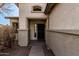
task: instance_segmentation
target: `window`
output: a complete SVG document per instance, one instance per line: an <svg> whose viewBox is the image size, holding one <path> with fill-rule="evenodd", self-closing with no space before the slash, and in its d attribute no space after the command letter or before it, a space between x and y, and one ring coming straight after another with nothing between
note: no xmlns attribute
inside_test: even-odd
<svg viewBox="0 0 79 59"><path fill-rule="evenodd" d="M33 11L41 11L41 7L39 6L33 6Z"/></svg>

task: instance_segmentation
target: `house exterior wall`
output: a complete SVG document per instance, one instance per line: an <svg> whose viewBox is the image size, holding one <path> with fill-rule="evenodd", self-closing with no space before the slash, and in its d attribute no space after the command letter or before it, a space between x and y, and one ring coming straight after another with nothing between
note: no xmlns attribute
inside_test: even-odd
<svg viewBox="0 0 79 59"><path fill-rule="evenodd" d="M46 43L51 50L52 48L52 52L53 51L55 55L79 55L79 51L78 53L79 49L79 46L78 48L79 42L79 4L72 4L74 3L70 4L64 3L66 4L59 4L55 6L52 10L52 11L49 16L49 28L47 29L46 36Z"/></svg>
<svg viewBox="0 0 79 59"><path fill-rule="evenodd" d="M78 21L79 23L79 15L78 17L79 14L78 9L79 11L79 6L78 8L79 4L69 4L65 3L67 4L59 4L55 7L54 8L49 17L50 21L50 22L49 26L50 24L49 28L50 30L54 29L61 30L67 29L68 30L72 30L70 29L75 30L79 30L79 26L78 28L79 24ZM52 20L51 21L51 19L52 19Z"/></svg>
<svg viewBox="0 0 79 59"><path fill-rule="evenodd" d="M13 26L12 24L13 22L18 23L19 20L16 18L14 19L10 19L10 26L14 27ZM15 40L18 40L18 33L15 33L16 36Z"/></svg>
<svg viewBox="0 0 79 59"><path fill-rule="evenodd" d="M20 20L16 19L12 18L14 19L10 19L10 25L11 27L13 22L18 23L18 21Z"/></svg>
<svg viewBox="0 0 79 59"><path fill-rule="evenodd" d="M46 4L41 4L43 3L39 4L41 3L36 4L28 3L30 4L26 3L28 4L20 3L19 6L19 27L18 31L19 31L18 35L19 43L20 46L27 46L28 44L28 30L29 32L28 25L28 20L31 19L38 19L36 20L41 19L46 19L46 15L43 13L45 8ZM32 7L36 5L38 5L42 7L42 11L40 12L34 12L32 11ZM24 33L25 33L25 34L24 35Z"/></svg>
<svg viewBox="0 0 79 59"><path fill-rule="evenodd" d="M4 18L10 19L10 25L13 29L13 22L16 23L20 22L19 21L18 17L9 16ZM18 33L15 33L16 38L14 40L18 41Z"/></svg>
<svg viewBox="0 0 79 59"><path fill-rule="evenodd" d="M27 46L28 44L28 21L26 17L26 12L27 14L26 9L27 11L26 4L19 4L19 23L18 36L18 40L19 38L18 42L20 46Z"/></svg>
<svg viewBox="0 0 79 59"><path fill-rule="evenodd" d="M41 3L36 4L38 3L34 4L36 3L32 4L34 3L31 3L27 4L28 9L27 7L27 18L44 18L47 16L43 13L44 11L46 6L47 5L43 3L39 4ZM41 8L41 12L40 10L39 12L33 11L33 6L41 6L42 10ZM29 15L28 16L28 14L29 14ZM38 16L39 16L40 17L38 17Z"/></svg>
<svg viewBox="0 0 79 59"><path fill-rule="evenodd" d="M57 32L52 31L48 31L47 34L48 38L47 36L47 44L49 48L53 51L56 56L79 56L79 45L78 47L79 43L79 36L73 35L62 33L60 33L56 31Z"/></svg>

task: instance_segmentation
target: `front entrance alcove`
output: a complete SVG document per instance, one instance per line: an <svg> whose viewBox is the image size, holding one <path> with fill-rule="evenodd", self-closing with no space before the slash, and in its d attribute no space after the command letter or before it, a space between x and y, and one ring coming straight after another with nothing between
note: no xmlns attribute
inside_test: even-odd
<svg viewBox="0 0 79 59"><path fill-rule="evenodd" d="M31 41L45 41L45 25L46 19L29 19L28 22L28 30L29 28L28 35L28 39L29 43Z"/></svg>

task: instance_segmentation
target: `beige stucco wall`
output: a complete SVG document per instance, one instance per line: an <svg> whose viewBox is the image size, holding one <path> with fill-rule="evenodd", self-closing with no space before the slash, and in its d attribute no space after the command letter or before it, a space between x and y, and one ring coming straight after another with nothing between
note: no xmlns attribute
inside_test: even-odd
<svg viewBox="0 0 79 59"><path fill-rule="evenodd" d="M37 34L37 30L35 30L35 24L37 23L30 22L30 40L37 40L37 35L36 36L35 38L34 36L35 31L36 33Z"/></svg>
<svg viewBox="0 0 79 59"><path fill-rule="evenodd" d="M27 22L28 18L32 19L35 18L33 19L37 18L37 20L40 19L46 19L47 17L44 13L44 12L46 5L47 4L41 3L37 3L39 4L35 3L34 4L32 3L27 4L29 3L20 3L19 6L19 16L20 14L19 21L19 27L20 29L24 29L28 28L27 24L28 26L28 20ZM42 11L38 12L32 12L32 7L35 6L38 5L42 7Z"/></svg>
<svg viewBox="0 0 79 59"><path fill-rule="evenodd" d="M56 5L52 11L49 16L49 28L47 32L46 33L46 43L48 46L48 47L52 49L52 50L55 54L56 55L79 55L79 51L78 53L79 49L79 46L78 48L79 42L79 36L74 34L79 34L79 4L75 4L71 3L70 4L64 3L66 4L60 4ZM70 33L72 34L67 34ZM73 34L75 35L70 35ZM57 32L54 32L55 31ZM62 32L64 33L61 33Z"/></svg>
<svg viewBox="0 0 79 59"><path fill-rule="evenodd" d="M44 12L46 5L45 3L30 3L26 5L28 6L27 13L28 11L27 17L30 18L46 18L46 15L42 12ZM42 11L38 12L34 12L33 10L33 6L41 6L42 10L41 8ZM29 15L28 16L28 14L29 14Z"/></svg>
<svg viewBox="0 0 79 59"><path fill-rule="evenodd" d="M73 29L71 30L79 30L79 4L73 3L75 4L71 3L67 4L68 3L63 3L65 4L60 4L56 5L56 8L55 6L51 13L49 17L50 19L49 23L50 22L49 26L50 24L49 28L50 30L54 29L61 30L65 29L69 30Z"/></svg>
<svg viewBox="0 0 79 59"><path fill-rule="evenodd" d="M35 3L33 4L33 3L30 3L28 4L28 3L21 3L19 4L19 29L18 30L19 30L18 37L19 38L19 44L20 46L22 45L22 46L27 46L28 43L28 31L30 30L28 29L28 19L37 19L38 21L39 19L46 19L48 17L44 14L44 10L45 10L46 4L43 3L39 3L37 4ZM42 7L42 11L41 12L33 12L32 9L33 6L38 5ZM24 33L23 33L25 31L27 34L24 35ZM22 31L23 31L23 32ZM20 33L21 32L21 33Z"/></svg>
<svg viewBox="0 0 79 59"><path fill-rule="evenodd" d="M21 46L27 46L28 44L28 31L26 30L19 30L18 35L19 36L18 39L18 44Z"/></svg>
<svg viewBox="0 0 79 59"><path fill-rule="evenodd" d="M27 46L28 42L28 21L26 17L26 13L28 13L26 11L27 9L25 4L19 4L19 23L18 36L18 42L20 46Z"/></svg>
<svg viewBox="0 0 79 59"><path fill-rule="evenodd" d="M45 9L46 5L45 3L37 3L39 4L35 3L28 3L30 4L26 3L21 3L19 4L20 12L20 17L35 18L46 18L46 15L43 13ZM42 11L38 12L34 12L33 10L33 6L41 6L42 7ZM21 11L22 11L22 12L21 13Z"/></svg>
<svg viewBox="0 0 79 59"><path fill-rule="evenodd" d="M47 36L47 44L50 49L52 49L52 50L56 56L79 56L79 36L66 34L54 32L55 31L48 31L47 34L48 38Z"/></svg>

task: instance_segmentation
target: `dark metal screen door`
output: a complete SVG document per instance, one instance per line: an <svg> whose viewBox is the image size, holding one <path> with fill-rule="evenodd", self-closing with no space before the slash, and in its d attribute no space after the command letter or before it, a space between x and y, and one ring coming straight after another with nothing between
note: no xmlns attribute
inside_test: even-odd
<svg viewBox="0 0 79 59"><path fill-rule="evenodd" d="M38 40L44 40L45 38L45 25L43 24L37 24L37 36Z"/></svg>

